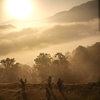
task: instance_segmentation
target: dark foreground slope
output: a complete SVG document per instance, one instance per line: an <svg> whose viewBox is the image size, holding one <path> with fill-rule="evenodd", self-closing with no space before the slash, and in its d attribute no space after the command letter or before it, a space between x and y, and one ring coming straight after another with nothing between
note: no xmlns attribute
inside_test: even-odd
<svg viewBox="0 0 100 100"><path fill-rule="evenodd" d="M52 93L51 100L100 100L100 95L98 91L99 91L99 87L95 86L91 86L86 84L74 85L64 85L62 90L62 94L61 91L60 93L56 84L53 84L52 86L51 95ZM0 84L0 100L23 100L22 96L21 85L20 83L12 83L10 84ZM26 100L46 100L45 95L45 87L48 85L44 84L26 84Z"/></svg>

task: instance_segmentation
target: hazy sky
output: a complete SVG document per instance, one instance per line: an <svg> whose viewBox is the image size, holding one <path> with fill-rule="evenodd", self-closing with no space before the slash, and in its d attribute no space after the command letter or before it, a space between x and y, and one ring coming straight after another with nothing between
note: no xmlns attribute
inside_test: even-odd
<svg viewBox="0 0 100 100"><path fill-rule="evenodd" d="M78 47L79 45L86 46L90 46L96 42L100 42L100 38L98 24L98 19L96 19L86 22L74 23L70 24L66 24L62 25L62 24L53 25L49 25L42 27L38 28L30 27L19 30L0 30L0 59L4 59L8 57L13 58L17 59L15 60L21 63L30 64L32 65L34 60L39 54L40 53L48 53L52 55L52 56L58 52L62 52L63 54L68 51L71 51Z"/></svg>
<svg viewBox="0 0 100 100"><path fill-rule="evenodd" d="M76 48L80 45L86 46L88 45L89 46L95 43L96 42L100 42L100 37L98 23L98 18L94 18L96 19L89 20L85 22L81 22L61 23L53 23L49 24L47 23L41 26L34 26L34 25L30 27L29 26L22 29L18 29L18 27L15 29L0 29L0 60L2 59L6 59L7 57L11 58L15 58L16 60L17 61L21 63L32 65L34 60L39 54L40 53L50 53L52 56L58 52L62 52L63 54L68 51L71 51ZM31 20L40 19L52 16L58 12L62 11L66 11L77 5L78 5L91 0L31 0L32 3L34 7L32 8L32 12L28 19L26 20ZM10 1L8 0L0 0L0 23L7 21L11 19L13 19L15 18L11 16L7 9L7 1ZM33 21L28 22L34 24L35 22ZM27 7L23 6L25 7L25 11L27 11ZM22 21L21 21L24 25L26 23ZM18 6L18 9L14 9L17 10L21 7ZM9 9L13 11L13 8ZM39 22L39 20L37 24L41 24ZM14 12L15 14L19 12ZM22 4L25 2L21 2ZM10 23L8 24L11 24L11 20Z"/></svg>
<svg viewBox="0 0 100 100"><path fill-rule="evenodd" d="M33 6L31 14L27 19L28 20L33 20L45 18L53 15L58 12L62 11L66 11L73 7L74 6L79 5L85 2L90 1L92 0L30 0ZM0 0L0 23L1 23L8 20L13 19L15 18L13 17L12 17L8 11L7 6L7 1L10 1L8 0ZM26 6L26 8L25 11L27 8Z"/></svg>

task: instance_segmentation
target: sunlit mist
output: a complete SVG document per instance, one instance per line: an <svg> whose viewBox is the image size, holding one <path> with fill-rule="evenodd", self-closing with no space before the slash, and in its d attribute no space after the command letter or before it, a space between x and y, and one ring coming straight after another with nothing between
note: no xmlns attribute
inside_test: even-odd
<svg viewBox="0 0 100 100"><path fill-rule="evenodd" d="M32 9L32 5L30 1L31 0L8 0L7 6L8 10L12 17L16 18L17 19L24 19L28 17L31 13Z"/></svg>

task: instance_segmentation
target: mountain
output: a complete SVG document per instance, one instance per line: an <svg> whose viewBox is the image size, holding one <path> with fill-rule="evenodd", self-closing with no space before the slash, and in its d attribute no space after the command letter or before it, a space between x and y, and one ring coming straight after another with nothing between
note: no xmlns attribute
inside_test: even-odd
<svg viewBox="0 0 100 100"><path fill-rule="evenodd" d="M72 8L68 11L64 11L57 13L56 14L52 16L41 20L29 21L24 21L13 19L10 20L5 22L1 23L1 25L6 25L11 24L17 27L26 27L38 25L42 23L42 24L45 23L64 23L77 22L88 21L98 17L99 16L98 11L99 13L98 8L98 1L96 0L92 1L90 1L82 4L78 6L76 6Z"/></svg>
<svg viewBox="0 0 100 100"><path fill-rule="evenodd" d="M15 29L16 27L10 24L8 25L2 25L1 24L0 29Z"/></svg>
<svg viewBox="0 0 100 100"><path fill-rule="evenodd" d="M79 46L74 50L73 51L72 53L73 57L78 57L76 56L84 58L83 57L84 55L88 55L87 58L90 56L90 58L97 58L98 56L99 59L95 59L98 60L100 59L100 46L100 42L96 42L96 43L92 45L87 47ZM79 58L79 60L80 60L80 59ZM99 63L99 62L98 61L98 63Z"/></svg>
<svg viewBox="0 0 100 100"><path fill-rule="evenodd" d="M91 67L89 68L94 68L96 72L98 69L99 71L100 59L100 42L96 42L96 43L92 45L87 47L79 46L74 50L73 51L70 57L70 54L69 57L70 60L68 61L75 66L76 65L81 67L81 69L83 65L84 66L88 68Z"/></svg>
<svg viewBox="0 0 100 100"><path fill-rule="evenodd" d="M45 19L44 21L47 22L54 22L58 23L56 22L60 23L75 22L88 21L98 17L99 16L98 12L99 14L98 7L98 1L96 0L92 1L90 1L86 3L82 4L78 6L73 7L73 8L68 11L63 11L58 13L51 17Z"/></svg>

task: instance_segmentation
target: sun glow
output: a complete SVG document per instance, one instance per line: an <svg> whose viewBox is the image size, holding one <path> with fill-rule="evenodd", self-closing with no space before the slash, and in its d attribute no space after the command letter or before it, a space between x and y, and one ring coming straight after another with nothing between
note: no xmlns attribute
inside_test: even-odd
<svg viewBox="0 0 100 100"><path fill-rule="evenodd" d="M19 19L24 19L28 17L29 17L29 16L31 13L32 9L32 5L30 1L31 0L8 0L7 7L9 12L14 18Z"/></svg>

